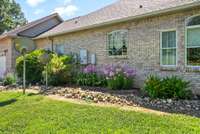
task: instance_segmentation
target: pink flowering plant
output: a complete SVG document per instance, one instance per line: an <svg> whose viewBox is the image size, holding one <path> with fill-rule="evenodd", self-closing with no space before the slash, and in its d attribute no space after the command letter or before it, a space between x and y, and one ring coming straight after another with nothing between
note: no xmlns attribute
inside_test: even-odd
<svg viewBox="0 0 200 134"><path fill-rule="evenodd" d="M136 73L135 69L132 68L127 65L122 65L116 64L118 65L105 65L101 66L89 65L84 68L83 69L75 78L76 84L84 86L106 86L110 89L117 90L127 89L131 89L133 85L133 81L136 74Z"/></svg>
<svg viewBox="0 0 200 134"><path fill-rule="evenodd" d="M105 76L101 75L98 70L96 66L94 65L89 65L85 67L82 71L78 73L75 79L76 84L83 86L106 86L107 84L106 85L106 80Z"/></svg>
<svg viewBox="0 0 200 134"><path fill-rule="evenodd" d="M116 64L118 65L106 65L104 66L102 71L105 76L106 76L108 87L110 89L116 90L127 89L131 89L133 85L133 80L136 75L136 70L132 68L127 65L122 65Z"/></svg>

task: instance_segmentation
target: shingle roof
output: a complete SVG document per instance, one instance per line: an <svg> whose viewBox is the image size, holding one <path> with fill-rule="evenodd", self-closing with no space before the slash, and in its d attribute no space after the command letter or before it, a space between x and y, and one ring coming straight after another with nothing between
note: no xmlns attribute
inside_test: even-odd
<svg viewBox="0 0 200 134"><path fill-rule="evenodd" d="M58 17L58 18L61 22L62 20L57 13L52 14L50 15L37 20L26 24L26 25L19 27L8 32L1 35L0 36L0 40L6 37L16 37L18 34L19 33L31 28L48 20L54 17Z"/></svg>
<svg viewBox="0 0 200 134"><path fill-rule="evenodd" d="M115 3L111 5L105 7L101 9L91 13L84 16L82 16L69 20L66 21L60 24L54 28L41 35L35 39L40 38L62 34L90 28L97 26L101 26L106 24L110 24L115 22L118 20L119 22L123 20L128 20L135 18L139 16L144 16L150 14L158 14L159 11L167 12L172 10L179 9L185 7L190 7L200 5L200 0L120 0Z"/></svg>

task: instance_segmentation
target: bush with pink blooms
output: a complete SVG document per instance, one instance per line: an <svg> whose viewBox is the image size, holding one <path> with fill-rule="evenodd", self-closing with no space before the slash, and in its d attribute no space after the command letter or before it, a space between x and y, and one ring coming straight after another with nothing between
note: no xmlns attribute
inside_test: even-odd
<svg viewBox="0 0 200 134"><path fill-rule="evenodd" d="M105 86L109 88L109 89L116 90L131 89L133 86L134 78L136 74L136 73L135 69L132 68L127 65L105 65L97 67L98 66L92 65L88 65L79 73L78 74L75 79L76 83L76 84L86 86Z"/></svg>
<svg viewBox="0 0 200 134"><path fill-rule="evenodd" d="M99 73L98 72L97 67L94 65L89 65L87 66L75 76L75 80L74 80L76 84L83 86L92 86L105 87L107 85L105 77Z"/></svg>
<svg viewBox="0 0 200 134"><path fill-rule="evenodd" d="M116 90L131 89L133 86L133 82L135 81L133 81L136 74L136 70L132 68L127 65L105 65L103 68L103 72L106 77L107 81L107 85L109 89Z"/></svg>

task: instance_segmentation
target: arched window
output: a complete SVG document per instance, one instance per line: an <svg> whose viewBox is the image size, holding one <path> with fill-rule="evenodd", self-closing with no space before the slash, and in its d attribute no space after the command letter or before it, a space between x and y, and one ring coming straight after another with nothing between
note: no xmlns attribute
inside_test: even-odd
<svg viewBox="0 0 200 134"><path fill-rule="evenodd" d="M187 65L192 66L200 66L200 15L198 16L196 16L189 19L188 20L186 24L186 39L187 39L186 43L187 55L186 54L187 58L186 57L187 61Z"/></svg>
<svg viewBox="0 0 200 134"><path fill-rule="evenodd" d="M119 31L114 31L110 33L108 33L108 48L109 54L110 56L114 56L127 55L127 51L128 39L128 30L117 30Z"/></svg>

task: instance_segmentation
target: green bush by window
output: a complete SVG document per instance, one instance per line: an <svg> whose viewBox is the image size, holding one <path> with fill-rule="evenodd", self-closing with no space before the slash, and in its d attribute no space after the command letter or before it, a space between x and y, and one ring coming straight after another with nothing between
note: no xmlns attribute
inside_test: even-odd
<svg viewBox="0 0 200 134"><path fill-rule="evenodd" d="M35 51L34 51L26 55L26 80L28 84L33 84L40 83L42 79L42 72L44 69L44 64L40 62L40 57L45 53L47 53L47 51L43 50L37 50ZM21 56L17 58L16 63L16 70L18 78L22 80L23 76L23 64L24 58L25 57Z"/></svg>
<svg viewBox="0 0 200 134"><path fill-rule="evenodd" d="M151 75L152 76L149 76L145 82L145 84L144 89L147 94L152 98L159 98L166 99L170 98L177 99L189 99L191 94L190 90L189 89L189 82L183 80L183 79L176 76L168 77L161 79L160 77Z"/></svg>

